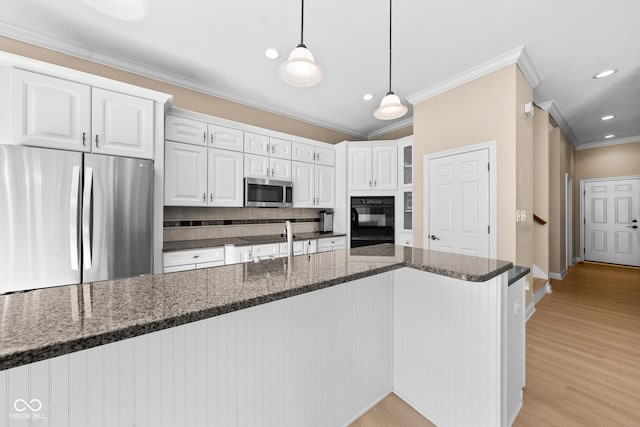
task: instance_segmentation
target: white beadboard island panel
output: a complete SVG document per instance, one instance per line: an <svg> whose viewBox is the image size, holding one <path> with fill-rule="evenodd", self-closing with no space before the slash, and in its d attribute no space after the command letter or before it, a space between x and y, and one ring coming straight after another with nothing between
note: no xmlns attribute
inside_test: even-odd
<svg viewBox="0 0 640 427"><path fill-rule="evenodd" d="M505 337L506 325L504 315L506 304L506 274L501 275L482 283L474 283L405 268L395 271L394 304L394 392L435 424L442 426L505 426L506 410L505 372L503 365L506 355Z"/></svg>
<svg viewBox="0 0 640 427"><path fill-rule="evenodd" d="M223 315L72 353L0 372L0 425L9 427L164 426L343 426L392 391L393 319L393 272L381 274ZM42 406L39 411L18 412L12 408L16 399L38 399Z"/></svg>

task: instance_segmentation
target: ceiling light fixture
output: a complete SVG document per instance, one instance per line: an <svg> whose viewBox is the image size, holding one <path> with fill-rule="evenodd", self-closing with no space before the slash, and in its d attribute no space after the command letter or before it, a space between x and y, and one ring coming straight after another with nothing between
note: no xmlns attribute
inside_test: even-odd
<svg viewBox="0 0 640 427"><path fill-rule="evenodd" d="M605 136L604 135L604 139L611 139L615 137L615 135L614 134L610 134Z"/></svg>
<svg viewBox="0 0 640 427"><path fill-rule="evenodd" d="M147 0L82 0L86 5L103 14L119 20L132 21L139 21L144 19L148 14L149 9Z"/></svg>
<svg viewBox="0 0 640 427"><path fill-rule="evenodd" d="M617 71L616 69L612 69L610 70L606 70L599 73L593 76L594 79L600 79L608 77L616 73Z"/></svg>
<svg viewBox="0 0 640 427"><path fill-rule="evenodd" d="M608 115L601 117L602 122L603 121L607 121L612 119L615 118L615 115Z"/></svg>
<svg viewBox="0 0 640 427"><path fill-rule="evenodd" d="M368 93L364 95L363 95L362 99L366 101L372 100L374 96L373 95L373 94Z"/></svg>
<svg viewBox="0 0 640 427"><path fill-rule="evenodd" d="M274 60L279 58L281 56L280 55L279 51L274 48L269 48L265 50L265 56L269 59Z"/></svg>
<svg viewBox="0 0 640 427"><path fill-rule="evenodd" d="M301 27L301 32L300 43L291 52L287 61L280 66L279 71L280 77L287 83L293 86L300 87L309 87L314 86L322 80L323 76L323 72L321 68L315 61L312 53L305 45L303 41L304 15L304 0L302 0Z"/></svg>
<svg viewBox="0 0 640 427"><path fill-rule="evenodd" d="M405 115L408 109L401 102L399 97L395 95L391 88L392 78L392 0L389 0L389 78L389 89L386 95L381 101L379 108L374 111L374 117L381 120L391 120L399 118Z"/></svg>

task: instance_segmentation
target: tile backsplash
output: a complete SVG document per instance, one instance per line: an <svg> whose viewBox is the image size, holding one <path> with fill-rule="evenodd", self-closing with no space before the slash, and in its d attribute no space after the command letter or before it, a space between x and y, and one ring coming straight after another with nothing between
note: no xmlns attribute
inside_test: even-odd
<svg viewBox="0 0 640 427"><path fill-rule="evenodd" d="M293 223L293 232L313 232L318 230L320 209L299 208L229 208L185 207L176 207L166 206L164 210L164 241L178 241L277 234L282 233L284 221L289 220Z"/></svg>

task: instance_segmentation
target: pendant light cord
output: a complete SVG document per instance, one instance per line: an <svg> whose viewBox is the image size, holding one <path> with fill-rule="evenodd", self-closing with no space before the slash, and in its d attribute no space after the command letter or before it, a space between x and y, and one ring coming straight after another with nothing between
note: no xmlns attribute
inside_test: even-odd
<svg viewBox="0 0 640 427"><path fill-rule="evenodd" d="M389 1L390 4L389 23L389 93L392 93L391 87L392 75L392 0Z"/></svg>
<svg viewBox="0 0 640 427"><path fill-rule="evenodd" d="M301 15L301 34L300 45L303 45L303 38L304 20L304 0L302 0Z"/></svg>

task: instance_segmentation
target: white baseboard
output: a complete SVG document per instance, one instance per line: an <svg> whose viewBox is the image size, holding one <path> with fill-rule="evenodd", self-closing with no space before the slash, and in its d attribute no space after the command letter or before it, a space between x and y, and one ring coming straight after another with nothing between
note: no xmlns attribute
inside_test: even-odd
<svg viewBox="0 0 640 427"><path fill-rule="evenodd" d="M517 409L513 415L512 416L507 425L510 427L512 426L520 412L523 406L523 400L520 400Z"/></svg>
<svg viewBox="0 0 640 427"><path fill-rule="evenodd" d="M578 263L584 262L583 261L582 257L575 257L574 260L574 266L577 262Z"/></svg>
<svg viewBox="0 0 640 427"><path fill-rule="evenodd" d="M537 291L533 296L533 303L534 305L538 303L546 294L548 294L552 293L551 285L548 281L544 286Z"/></svg>
<svg viewBox="0 0 640 427"><path fill-rule="evenodd" d="M348 422L344 424L344 427L347 427L353 423L359 418L371 409L376 405L386 398L389 394L393 392L393 389L390 389L390 390L386 392L380 397L374 400L371 404L366 407L356 415L349 420Z"/></svg>
<svg viewBox="0 0 640 427"><path fill-rule="evenodd" d="M567 269L566 268L560 273L556 273L550 272L549 275L550 278L558 280L563 280L567 273Z"/></svg>
<svg viewBox="0 0 640 427"><path fill-rule="evenodd" d="M532 316L535 312L535 305L532 301L527 307L525 313L525 321L528 321Z"/></svg>

